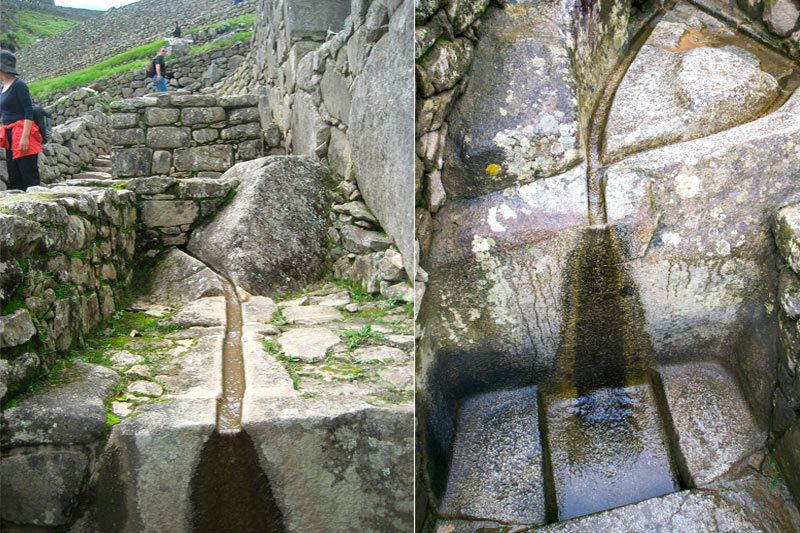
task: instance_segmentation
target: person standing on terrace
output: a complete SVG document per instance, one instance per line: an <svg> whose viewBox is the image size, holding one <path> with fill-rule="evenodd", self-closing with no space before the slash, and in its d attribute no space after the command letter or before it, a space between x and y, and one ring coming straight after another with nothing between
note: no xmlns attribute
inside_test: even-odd
<svg viewBox="0 0 800 533"><path fill-rule="evenodd" d="M3 49L0 53L0 80L2 80L2 91L0 95L0 118L2 122L0 129L0 148L5 148L9 183L7 188L23 190L40 184L40 177L38 169L38 154L42 152L42 137L33 120L33 107L28 86L18 76L15 54Z"/></svg>
<svg viewBox="0 0 800 533"><path fill-rule="evenodd" d="M164 59L166 55L167 51L166 47L161 47L158 54L154 60L154 68L156 72L153 79L157 92L167 92L166 75L166 65Z"/></svg>

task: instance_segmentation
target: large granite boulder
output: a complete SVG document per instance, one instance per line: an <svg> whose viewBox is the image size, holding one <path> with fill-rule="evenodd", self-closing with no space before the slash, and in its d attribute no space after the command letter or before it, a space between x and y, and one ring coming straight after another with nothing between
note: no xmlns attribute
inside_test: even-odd
<svg viewBox="0 0 800 533"><path fill-rule="evenodd" d="M227 274L233 282L254 294L279 295L298 290L322 274L326 257L329 198L333 177L327 168L305 157L273 156L236 164L223 177L238 179L241 184L235 198L210 224L193 231L187 248L192 254L218 271Z"/></svg>
<svg viewBox="0 0 800 533"><path fill-rule="evenodd" d="M379 220L382 227L393 239L402 254L407 271L412 272L413 258L414 211L413 199L414 173L409 157L413 152L414 105L413 98L414 90L409 68L413 61L413 4L407 1L394 12L389 24L389 30L374 46L361 73L357 77L352 88L352 101L363 103L350 108L348 133L353 147L352 162L359 188L369 208Z"/></svg>

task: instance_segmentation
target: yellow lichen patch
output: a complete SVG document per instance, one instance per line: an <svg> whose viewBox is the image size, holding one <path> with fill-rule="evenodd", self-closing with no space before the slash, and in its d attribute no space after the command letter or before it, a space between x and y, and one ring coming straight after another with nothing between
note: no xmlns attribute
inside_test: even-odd
<svg viewBox="0 0 800 533"><path fill-rule="evenodd" d="M522 6L514 6L508 5L510 6L506 6L506 11L510 16L515 17L521 16L525 14L526 12L525 8Z"/></svg>
<svg viewBox="0 0 800 533"><path fill-rule="evenodd" d="M496 164L491 164L489 165L488 165L486 170L493 176L496 176L499 171L501 168L501 166Z"/></svg>

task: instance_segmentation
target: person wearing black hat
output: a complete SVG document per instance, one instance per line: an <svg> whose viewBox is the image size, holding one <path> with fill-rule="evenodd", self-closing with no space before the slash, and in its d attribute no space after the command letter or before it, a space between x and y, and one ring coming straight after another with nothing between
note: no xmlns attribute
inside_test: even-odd
<svg viewBox="0 0 800 533"><path fill-rule="evenodd" d="M0 129L0 148L5 148L9 182L7 188L25 190L29 187L41 184L38 168L38 154L42 152L41 142L42 137L33 121L33 108L28 87L25 82L17 77L16 58L14 54L5 50L0 50L0 79L2 83L2 91L0 95L0 118L2 122Z"/></svg>
<svg viewBox="0 0 800 533"><path fill-rule="evenodd" d="M181 29L177 21L175 21L174 24L174 30L172 34L173 38L180 38L181 36Z"/></svg>

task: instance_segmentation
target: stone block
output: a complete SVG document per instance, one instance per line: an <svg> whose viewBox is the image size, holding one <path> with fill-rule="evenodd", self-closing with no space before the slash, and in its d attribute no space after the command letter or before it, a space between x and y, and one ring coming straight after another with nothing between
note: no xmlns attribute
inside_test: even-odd
<svg viewBox="0 0 800 533"><path fill-rule="evenodd" d="M338 32L343 28L345 19L350 13L351 0L329 0L325 5L325 9L320 9L319 3L312 0L297 0L286 5L286 27L288 35L290 41L309 38L317 40L325 40L328 30Z"/></svg>
<svg viewBox="0 0 800 533"><path fill-rule="evenodd" d="M188 107L181 110L181 119L183 125L208 124L225 121L227 117L225 110L221 107Z"/></svg>
<svg viewBox="0 0 800 533"><path fill-rule="evenodd" d="M132 148L128 149L111 149L112 169L112 174L116 177L126 177L145 176L150 174L152 158L152 151L148 148Z"/></svg>
<svg viewBox="0 0 800 533"><path fill-rule="evenodd" d="M342 245L349 251L355 253L362 253L370 251L382 251L388 249L392 244L390 239L377 232L371 231L349 224L343 227L341 231Z"/></svg>
<svg viewBox="0 0 800 533"><path fill-rule="evenodd" d="M137 127L139 124L139 113L116 113L111 115L110 120L111 127L115 129L130 128Z"/></svg>
<svg viewBox="0 0 800 533"><path fill-rule="evenodd" d="M192 131L192 137L197 143L204 144L211 142L215 140L219 137L219 132L217 129L209 128L197 130Z"/></svg>
<svg viewBox="0 0 800 533"><path fill-rule="evenodd" d="M741 460L765 444L767 436L759 428L750 412L746 401L739 391L733 378L716 363L694 363L660 367L658 371L680 450L693 486L702 487L725 473Z"/></svg>
<svg viewBox="0 0 800 533"><path fill-rule="evenodd" d="M213 179L199 178L181 179L179 186L179 198L220 198L226 196L233 186L232 182Z"/></svg>
<svg viewBox="0 0 800 533"><path fill-rule="evenodd" d="M182 107L209 107L217 105L216 97L212 95L180 95L174 94L170 96L170 102L173 106Z"/></svg>
<svg viewBox="0 0 800 533"><path fill-rule="evenodd" d="M164 150L154 150L151 170L153 174L162 174L166 175L170 173L172 158L171 152Z"/></svg>
<svg viewBox="0 0 800 533"><path fill-rule="evenodd" d="M237 149L236 158L237 161L245 161L255 159L262 156L264 151L262 141L261 139L240 142Z"/></svg>
<svg viewBox="0 0 800 533"><path fill-rule="evenodd" d="M199 208L194 202L183 200L155 200L141 202L141 220L147 227L161 227L178 226L182 224L190 224L195 221L199 213Z"/></svg>
<svg viewBox="0 0 800 533"><path fill-rule="evenodd" d="M214 171L223 172L229 169L233 163L233 147L226 145L213 145L211 146L203 146L176 150L174 154L174 164L177 171Z"/></svg>
<svg viewBox="0 0 800 533"><path fill-rule="evenodd" d="M351 97L347 82L343 75L339 73L332 61L328 61L327 66L321 80L321 85L320 85L323 101L329 113L339 121L347 124L349 120L351 101Z"/></svg>
<svg viewBox="0 0 800 533"><path fill-rule="evenodd" d="M294 154L314 157L318 147L327 143L330 137L330 125L326 123L320 114L311 96L307 93L301 91L295 94L295 102L292 117L292 147Z"/></svg>
<svg viewBox="0 0 800 533"><path fill-rule="evenodd" d="M346 134L337 128L331 128L330 135L330 141L327 154L328 164L335 173L340 176L345 176L348 167L351 161L351 147Z"/></svg>
<svg viewBox="0 0 800 533"><path fill-rule="evenodd" d="M229 112L228 120L228 124L233 125L250 122L260 122L260 117L259 112L257 107L246 107L235 109Z"/></svg>
<svg viewBox="0 0 800 533"><path fill-rule="evenodd" d="M168 125L173 125L177 124L180 118L180 110L173 108L147 108L144 115L146 124L151 126Z"/></svg>
<svg viewBox="0 0 800 533"><path fill-rule="evenodd" d="M187 128L169 127L164 126L160 127L152 127L147 130L147 143L150 148L175 148L188 147L190 142L190 132Z"/></svg>
<svg viewBox="0 0 800 533"><path fill-rule="evenodd" d="M140 128L130 128L128 129L116 129L112 131L112 139L111 141L113 145L120 145L125 146L145 144L145 132Z"/></svg>
<svg viewBox="0 0 800 533"><path fill-rule="evenodd" d="M0 316L0 348L5 348L14 347L25 343L37 332L33 324L28 310L23 308L15 311L7 315Z"/></svg>
<svg viewBox="0 0 800 533"><path fill-rule="evenodd" d="M545 521L545 499L542 466L542 447L537 430L539 423L537 392L536 386L508 391L490 392L468 398L461 407L447 486L439 511L447 515L468 518L501 520L514 523L536 523Z"/></svg>
<svg viewBox="0 0 800 533"><path fill-rule="evenodd" d="M261 138L261 129L259 123L248 123L234 126L223 129L220 134L222 140L233 140L256 139Z"/></svg>
<svg viewBox="0 0 800 533"><path fill-rule="evenodd" d="M219 96L217 99L217 105L227 108L246 107L256 106L259 104L257 95L251 94L243 94L245 95Z"/></svg>

